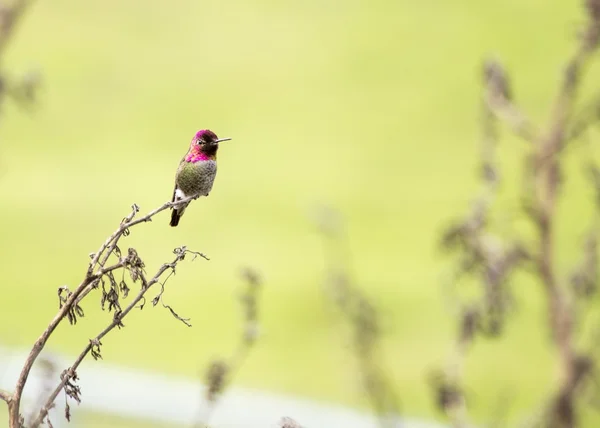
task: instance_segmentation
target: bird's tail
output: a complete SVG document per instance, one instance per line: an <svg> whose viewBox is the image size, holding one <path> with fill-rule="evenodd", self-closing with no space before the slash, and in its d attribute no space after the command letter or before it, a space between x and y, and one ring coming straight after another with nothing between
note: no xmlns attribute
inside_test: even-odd
<svg viewBox="0 0 600 428"><path fill-rule="evenodd" d="M180 219L184 212L187 205L183 206L181 206L172 209L170 224L171 227L176 227L179 223Z"/></svg>
<svg viewBox="0 0 600 428"><path fill-rule="evenodd" d="M175 227L179 224L179 220L181 216L176 209L173 209L172 212L171 216L170 225L171 227Z"/></svg>

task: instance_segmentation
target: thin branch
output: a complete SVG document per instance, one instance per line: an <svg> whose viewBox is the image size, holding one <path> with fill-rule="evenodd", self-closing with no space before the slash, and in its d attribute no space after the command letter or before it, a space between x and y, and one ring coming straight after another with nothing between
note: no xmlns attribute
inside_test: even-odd
<svg viewBox="0 0 600 428"><path fill-rule="evenodd" d="M560 355L560 364L563 377L555 398L550 418L556 426L572 427L575 423L573 391L577 382L579 357L575 352L573 340L574 314L571 303L556 276L554 228L558 189L560 182L560 160L554 155L563 148L567 132L567 125L571 117L582 73L597 45L600 26L598 20L590 20L577 50L565 68L562 82L555 100L547 134L538 142L537 153L538 160L535 170L536 174L536 197L538 217L539 243L538 268L548 299L549 324Z"/></svg>
<svg viewBox="0 0 600 428"><path fill-rule="evenodd" d="M492 113L500 120L504 122L514 133L530 143L534 142L537 136L534 126L527 117L513 102L508 75L500 61L490 59L484 62L484 85L485 89L484 96L486 107Z"/></svg>
<svg viewBox="0 0 600 428"><path fill-rule="evenodd" d="M177 202L166 202L161 206L151 211L146 215L135 220L132 220L139 211L139 207L135 203L132 207L132 212L126 217L122 221L118 229L109 236L96 253L92 254L92 260L89 265L87 274L91 274L97 265L103 266L114 251L121 236L127 235L131 227L144 222L152 221L152 217L165 210L186 202L194 200L199 196L192 196L182 199ZM86 288L77 300L77 304L88 295L93 288L93 284L88 284ZM203 253L192 253L198 255L209 260Z"/></svg>
<svg viewBox="0 0 600 428"><path fill-rule="evenodd" d="M502 120L517 135L529 142L533 143L536 139L537 133L529 119L524 114L516 105L506 100L488 100L488 104L498 119Z"/></svg>
<svg viewBox="0 0 600 428"><path fill-rule="evenodd" d="M33 365L51 335L59 324L75 306L77 306L83 297L89 293L93 287L95 281L99 279L103 275L122 266L118 264L106 269L100 269L95 275L93 272L102 255L113 242L116 242L134 226L143 222L151 221L152 217L161 212L176 205L190 201L197 198L199 196L193 196L177 202L167 202L150 212L144 216L134 220L135 215L139 212L139 208L134 203L131 213L123 220L119 226L100 247L98 251L94 254L87 270L85 277L65 302L48 326L34 344L25 362L18 379L9 412L9 419L11 422L11 427L18 425L20 404L22 393Z"/></svg>
<svg viewBox="0 0 600 428"><path fill-rule="evenodd" d="M14 32L16 26L19 22L25 11L32 2L31 0L18 0L7 8L0 9L0 55L4 52Z"/></svg>
<svg viewBox="0 0 600 428"><path fill-rule="evenodd" d="M19 418L19 412L21 396L30 372L35 361L41 352L51 334L52 334L60 322L64 319L74 303L76 298L86 285L87 285L94 279L90 276L87 276L68 299L52 320L46 329L34 344L26 360L22 370L19 376L13 397L13 403L10 409L10 421L17 421Z"/></svg>
<svg viewBox="0 0 600 428"><path fill-rule="evenodd" d="M116 312L111 323L98 334L95 338L90 341L79 355L71 366L63 375L61 381L48 398L45 404L41 409L37 417L31 424L31 428L37 428L46 417L49 411L61 390L63 390L68 381L76 375L76 371L80 364L89 353L97 346L98 351L102 339L117 326L122 326L122 321L129 313L143 298L145 293L155 284L159 281L161 276L168 270L173 271L178 263L183 260L186 254L186 250L184 249L176 253L176 257L172 262L163 264L154 276L148 282L143 275L141 277L143 285L137 295L125 309L121 312Z"/></svg>
<svg viewBox="0 0 600 428"><path fill-rule="evenodd" d="M486 61L484 76L486 80L484 102L491 113L509 125L514 132L532 143L532 161L525 166L530 178L525 180L526 190L532 201L525 208L538 230L537 253L532 257L548 303L547 311L549 327L559 354L563 378L548 407L546 427L572 428L576 426L575 403L576 391L594 368L589 356L576 352L573 336L576 316L570 296L557 276L554 255L557 248L554 235L558 192L561 181L560 171L562 160L558 155L568 139L578 137L592 119L597 119L598 112L589 113L573 126L569 127L582 73L598 43L600 32L600 1L594 0L587 3L593 11L579 46L565 69L546 129L538 134L512 102L507 73L498 61ZM515 248L513 252L500 251L490 252L482 238L487 218L486 199L482 197L480 215L475 211L471 218L450 229L444 238L447 248L458 248L467 254L462 262L462 271L483 274L482 281L485 292L497 293L510 270L519 259L529 260L531 251ZM465 346L472 341L474 331L482 329L482 319L488 310L485 299L483 310L477 306L463 308L461 333L458 344L456 373L460 374ZM441 408L463 409L462 393L455 379L448 375L449 380L437 381ZM595 254L596 240L589 242L588 256L595 260L585 262L575 278L577 284L586 286L596 275ZM485 186L489 191L493 190L495 170L486 158L491 149L484 149L485 178L493 185ZM484 147L494 140L492 124L488 124ZM502 305L489 315L501 316ZM463 421L459 418L454 421L455 426L463 426Z"/></svg>
<svg viewBox="0 0 600 428"><path fill-rule="evenodd" d="M464 367L468 350L478 333L490 337L496 337L501 334L505 321L505 315L511 299L511 295L506 284L519 264L527 258L527 251L515 241L510 248L492 240L486 229L500 179L496 159L496 147L498 143L497 123L499 118L490 104L490 99L508 100L510 96L506 74L499 62L487 61L484 67L484 101L481 107L481 163L483 190L470 212L466 217L447 229L443 236L442 245L444 249L457 251L459 255L458 267L450 282L454 285L462 277L467 275L475 277L482 282L483 289L482 296L474 303L461 303L458 333L451 358L445 370L435 370L429 380L434 391L436 405L449 419L453 427L460 428L470 425L467 403L463 388Z"/></svg>
<svg viewBox="0 0 600 428"><path fill-rule="evenodd" d="M165 304L163 300L163 296L165 289L165 285L169 278L176 272L173 268L167 277L166 277L164 281L160 282L161 286L161 290L153 300L152 302L154 307L159 301L164 308L168 309L175 318L183 323L189 327L193 326L189 322L189 318L184 318L177 314L175 310L169 305Z"/></svg>
<svg viewBox="0 0 600 428"><path fill-rule="evenodd" d="M569 143L582 137L585 132L596 122L600 121L600 94L598 94L584 107L578 112L574 113L572 123L569 127L569 130L565 138L565 143Z"/></svg>
<svg viewBox="0 0 600 428"><path fill-rule="evenodd" d="M7 404L11 402L12 398L12 393L11 395L8 391L2 390L0 388L0 400L5 401Z"/></svg>
<svg viewBox="0 0 600 428"><path fill-rule="evenodd" d="M135 203L132 207L132 211L128 216L124 218L119 227L115 232L113 232L101 246L97 252L93 254L92 260L88 268L88 273L92 272L100 260L105 251L109 248L114 241L117 242L121 235L128 234L128 229L140 223L145 222L152 221L152 217L165 210L196 199L200 196L196 195L182 199L176 202L167 202L143 216L135 220L132 220L139 211L139 208ZM111 253L110 250L106 256L104 257L104 263Z"/></svg>
<svg viewBox="0 0 600 428"><path fill-rule="evenodd" d="M600 21L593 19L589 22L577 50L568 63L563 73L563 79L553 106L553 110L549 125L549 133L541 142L544 150L540 154L543 160L552 157L564 148L564 144L570 140L579 136L585 129L587 118L581 118L581 122L576 120L571 132L567 132L568 122L573 113L573 108L582 73L590 59L592 54L597 47L600 30Z"/></svg>
<svg viewBox="0 0 600 428"><path fill-rule="evenodd" d="M244 312L244 326L238 347L234 351L228 360L221 358L212 361L205 374L206 378L206 398L207 406L203 414L201 413L195 425L197 428L207 426L219 398L231 383L236 374L241 368L257 340L259 336L258 311L258 294L262 284L260 277L254 269L248 267L243 269L242 275L248 285L240 297Z"/></svg>

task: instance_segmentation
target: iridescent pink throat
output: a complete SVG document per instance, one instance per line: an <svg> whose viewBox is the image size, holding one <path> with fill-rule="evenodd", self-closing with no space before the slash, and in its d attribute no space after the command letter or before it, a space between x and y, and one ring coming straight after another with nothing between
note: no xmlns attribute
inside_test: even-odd
<svg viewBox="0 0 600 428"><path fill-rule="evenodd" d="M185 158L186 163L187 162L196 163L202 161L207 161L213 159L208 155L200 150L199 146L195 145L193 146L192 146Z"/></svg>

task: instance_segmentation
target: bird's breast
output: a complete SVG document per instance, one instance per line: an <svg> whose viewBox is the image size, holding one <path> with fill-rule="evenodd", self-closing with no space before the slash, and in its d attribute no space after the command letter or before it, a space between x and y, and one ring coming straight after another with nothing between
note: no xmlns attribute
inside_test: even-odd
<svg viewBox="0 0 600 428"><path fill-rule="evenodd" d="M177 185L186 195L199 194L207 194L211 189L213 184L217 169L216 161L212 160L205 160L207 161L191 162L186 162L183 164L177 177Z"/></svg>

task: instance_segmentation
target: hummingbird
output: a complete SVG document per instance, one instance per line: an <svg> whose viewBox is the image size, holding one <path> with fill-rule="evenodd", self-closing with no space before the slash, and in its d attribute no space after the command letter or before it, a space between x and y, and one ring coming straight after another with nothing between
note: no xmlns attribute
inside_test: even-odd
<svg viewBox="0 0 600 428"><path fill-rule="evenodd" d="M197 131L190 143L188 151L179 164L175 178L175 185L172 198L172 203L193 196L208 196L213 186L217 170L216 157L220 142L231 140L231 138L225 138L219 139L213 131L206 129ZM181 217L190 202L191 201L172 207L170 226L174 227L178 225Z"/></svg>

